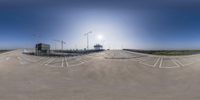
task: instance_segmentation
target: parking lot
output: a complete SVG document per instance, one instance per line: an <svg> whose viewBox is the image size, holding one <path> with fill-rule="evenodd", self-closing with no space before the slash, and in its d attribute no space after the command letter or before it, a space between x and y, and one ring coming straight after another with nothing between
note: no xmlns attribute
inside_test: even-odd
<svg viewBox="0 0 200 100"><path fill-rule="evenodd" d="M199 94L200 90L199 86L200 82L200 69L199 67L200 55L178 56L157 56L126 51L116 50L105 51L97 53L93 53L86 55L70 57L45 57L22 54L22 50L16 50L6 53L0 54L0 99L3 100L70 100L134 100L132 99L141 100L196 100L200 99Z"/></svg>

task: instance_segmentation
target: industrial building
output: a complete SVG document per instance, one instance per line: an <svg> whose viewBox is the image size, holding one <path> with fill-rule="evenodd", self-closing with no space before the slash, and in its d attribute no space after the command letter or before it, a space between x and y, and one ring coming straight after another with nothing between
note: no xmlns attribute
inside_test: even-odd
<svg viewBox="0 0 200 100"><path fill-rule="evenodd" d="M50 54L50 45L49 44L39 43L37 45L36 43L35 52L36 50L35 54L38 55L46 55Z"/></svg>
<svg viewBox="0 0 200 100"><path fill-rule="evenodd" d="M97 50L102 50L103 48L103 46L99 44L95 44L97 45L94 45L94 49Z"/></svg>

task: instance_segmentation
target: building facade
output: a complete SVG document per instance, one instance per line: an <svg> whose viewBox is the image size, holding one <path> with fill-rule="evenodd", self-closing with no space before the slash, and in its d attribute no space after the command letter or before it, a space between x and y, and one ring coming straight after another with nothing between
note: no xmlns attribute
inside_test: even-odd
<svg viewBox="0 0 200 100"><path fill-rule="evenodd" d="M99 44L95 44L97 45L94 45L94 49L97 50L102 50L103 48L103 46Z"/></svg>
<svg viewBox="0 0 200 100"><path fill-rule="evenodd" d="M34 54L39 55L46 55L50 54L50 45L49 44L39 43L37 44L36 45L35 49L36 53Z"/></svg>

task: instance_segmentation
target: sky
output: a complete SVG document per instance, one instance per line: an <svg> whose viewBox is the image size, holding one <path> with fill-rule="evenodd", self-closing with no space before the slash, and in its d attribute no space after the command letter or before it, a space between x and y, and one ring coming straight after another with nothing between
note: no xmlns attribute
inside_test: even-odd
<svg viewBox="0 0 200 100"><path fill-rule="evenodd" d="M83 34L92 31L92 34L89 34L89 45L91 50L95 44L102 44L107 49L120 49L124 48L133 49L157 50L158 49L162 50L169 49L200 49L200 1L196 0L47 0L0 0L0 49L30 48L34 48L35 44L40 42L50 44L52 49L61 49L61 44L53 40L62 40L66 42L64 46L65 49L82 49L87 47L87 37Z"/></svg>

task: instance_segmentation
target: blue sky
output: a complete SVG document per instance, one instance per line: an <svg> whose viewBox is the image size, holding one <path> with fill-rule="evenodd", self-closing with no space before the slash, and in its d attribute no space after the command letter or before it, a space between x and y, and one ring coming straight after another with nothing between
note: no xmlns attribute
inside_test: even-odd
<svg viewBox="0 0 200 100"><path fill-rule="evenodd" d="M104 48L112 48L119 49L123 48L142 49L200 49L200 11L198 10L200 7L200 2L196 0L131 0L74 0L60 1L56 0L42 1L26 1L18 0L14 1L0 1L0 49L11 48L32 48L38 42L42 42L51 44L52 48L60 48L60 44L53 41L54 40L62 40L66 41L65 50L70 48L75 49L77 48L82 49L86 47L86 38L83 34L89 31L93 32L90 36L90 48L97 43L104 44ZM104 38L98 39L99 34ZM40 36L37 39L34 35Z"/></svg>

